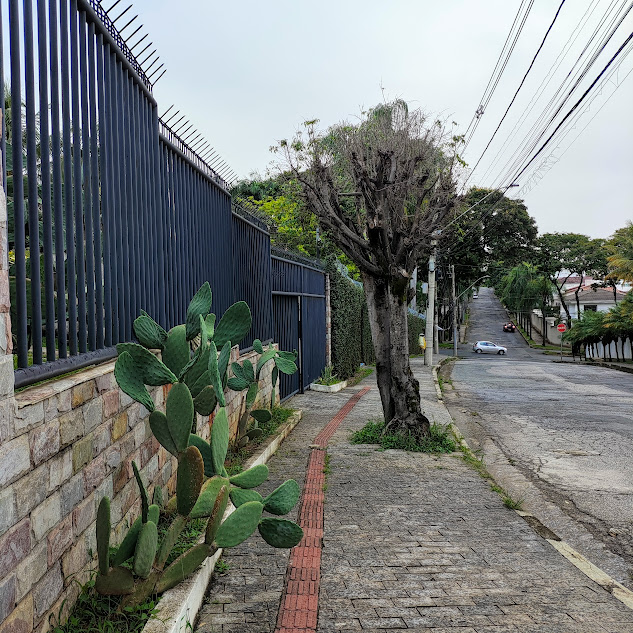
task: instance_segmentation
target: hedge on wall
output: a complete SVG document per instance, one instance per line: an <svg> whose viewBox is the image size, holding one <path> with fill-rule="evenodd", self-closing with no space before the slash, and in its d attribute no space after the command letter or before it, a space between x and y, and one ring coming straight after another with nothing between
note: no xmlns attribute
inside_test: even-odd
<svg viewBox="0 0 633 633"><path fill-rule="evenodd" d="M339 272L333 261L329 261L326 270L330 277L330 290L332 337L332 363L334 372L340 379L345 380L355 373L362 359L362 311L365 306L363 290L357 286Z"/></svg>

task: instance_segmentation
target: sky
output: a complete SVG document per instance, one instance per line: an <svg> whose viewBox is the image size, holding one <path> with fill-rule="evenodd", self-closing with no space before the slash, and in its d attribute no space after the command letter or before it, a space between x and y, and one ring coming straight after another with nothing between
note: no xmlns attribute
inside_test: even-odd
<svg viewBox="0 0 633 633"><path fill-rule="evenodd" d="M135 0L133 9L154 44L167 71L153 89L161 115L172 103L203 133L240 179L255 173L265 175L275 157L268 150L281 139L292 137L304 121L317 118L323 128L343 120L354 121L362 110L397 97L438 117L459 123L456 129L464 133L473 117L521 3L517 0L361 0L323 0L318 3L284 0L225 2L182 0ZM589 95L597 95L562 142L542 154L551 168L538 170L543 177L538 182L530 176L540 161L534 163L508 195L524 199L541 232L577 232L604 239L633 218L633 72L633 55L627 56L609 84ZM535 120L562 82L603 16L616 17L615 9L629 4L623 0L566 0L509 114L467 185L509 186L502 167L518 153ZM477 162L526 72L560 4L560 0L535 0L515 49L463 157L471 167ZM633 30L633 11L626 17L562 113L567 112ZM516 135L511 134L546 79L551 79Z"/></svg>

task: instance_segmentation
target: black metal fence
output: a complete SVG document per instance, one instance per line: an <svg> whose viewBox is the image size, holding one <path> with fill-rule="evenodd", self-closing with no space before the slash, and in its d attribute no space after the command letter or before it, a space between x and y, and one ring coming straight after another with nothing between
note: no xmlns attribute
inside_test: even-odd
<svg viewBox="0 0 633 633"><path fill-rule="evenodd" d="M0 81L3 97L2 171L9 212L8 249L14 349L17 361L16 386L21 386L115 356L114 344L133 339L132 321L144 309L166 329L184 321L187 301L206 279L213 289L213 309L220 316L233 301L245 299L253 309L254 323L248 341L289 336L284 328L272 324L292 317L297 336L281 347L303 351L303 377L322 371L321 350L314 359L312 347L318 344L301 338L300 329L310 318L310 337L323 325L321 346L324 350L324 308L305 301L323 297L323 283L307 274L305 266L289 263L288 276L294 280L301 270L301 285L293 282L291 290L276 285L274 270L285 266L270 257L270 235L256 219L233 215L226 183L184 140L159 118L150 80L97 0L0 0ZM288 291L300 302L285 315L273 299ZM8 29L2 29L2 19L8 14Z"/></svg>
<svg viewBox="0 0 633 633"><path fill-rule="evenodd" d="M272 286L273 308L274 338L284 350L298 350L300 373L290 376L282 376L280 380L280 392L283 398L306 388L318 378L325 365L325 331L326 327L325 304L325 276L322 270L298 261L292 261L272 255Z"/></svg>

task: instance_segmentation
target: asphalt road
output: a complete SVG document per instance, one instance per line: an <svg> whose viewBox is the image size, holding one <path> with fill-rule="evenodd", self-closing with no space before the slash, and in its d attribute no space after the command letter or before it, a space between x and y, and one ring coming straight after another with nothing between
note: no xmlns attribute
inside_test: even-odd
<svg viewBox="0 0 633 633"><path fill-rule="evenodd" d="M550 501L562 509L569 518L580 524L633 569L633 374L581 364L553 362L553 358L529 348L520 335L502 332L503 323L508 320L507 314L490 289L481 289L478 298L473 300L470 307L469 344L461 345L459 352L463 359L456 362L451 373L453 388L446 391L446 401L462 432L482 444L486 438L492 440L516 469ZM470 349L475 340L489 340L509 348L506 356L476 354Z"/></svg>

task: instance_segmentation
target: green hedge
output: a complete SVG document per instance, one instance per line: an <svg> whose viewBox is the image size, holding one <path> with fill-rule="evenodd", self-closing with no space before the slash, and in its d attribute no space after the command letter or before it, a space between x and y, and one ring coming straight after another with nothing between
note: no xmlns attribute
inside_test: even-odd
<svg viewBox="0 0 633 633"><path fill-rule="evenodd" d="M326 268L330 278L330 290L332 333L332 363L334 372L340 379L345 380L354 374L361 363L374 364L375 358L364 291L349 279L341 274L333 262L329 262ZM408 318L409 349L412 354L420 353L418 338L420 333L424 333L425 320L409 313Z"/></svg>
<svg viewBox="0 0 633 633"><path fill-rule="evenodd" d="M374 354L364 294L363 290L340 273L333 262L329 262L326 269L330 277L330 290L332 333L332 363L334 372L340 379L344 380L355 374L361 362L368 364L374 363Z"/></svg>

